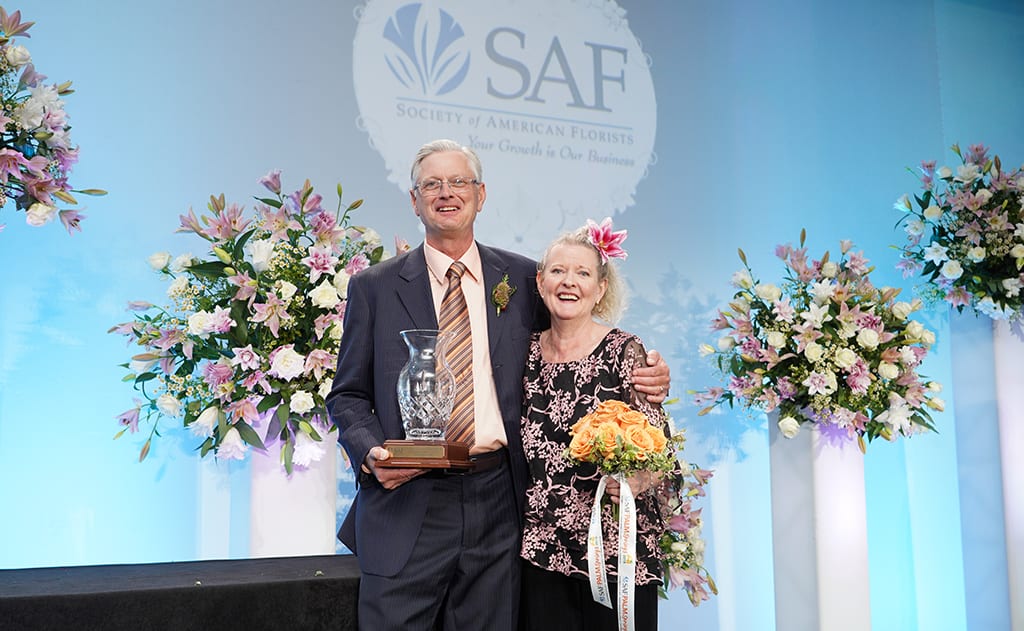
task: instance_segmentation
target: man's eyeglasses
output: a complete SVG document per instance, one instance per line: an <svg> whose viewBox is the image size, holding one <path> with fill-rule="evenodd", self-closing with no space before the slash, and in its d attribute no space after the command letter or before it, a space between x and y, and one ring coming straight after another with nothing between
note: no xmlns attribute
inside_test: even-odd
<svg viewBox="0 0 1024 631"><path fill-rule="evenodd" d="M461 177L456 177L450 180L429 179L421 182L413 188L420 190L420 193L426 196L434 196L440 194L441 189L443 184L447 184L452 192L460 192L470 185L475 185L480 183L475 179L468 179Z"/></svg>

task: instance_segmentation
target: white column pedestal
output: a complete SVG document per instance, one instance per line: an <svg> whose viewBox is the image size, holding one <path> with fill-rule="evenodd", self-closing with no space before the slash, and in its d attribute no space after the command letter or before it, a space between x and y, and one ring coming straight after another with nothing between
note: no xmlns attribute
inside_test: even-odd
<svg viewBox="0 0 1024 631"><path fill-rule="evenodd" d="M1011 625L1012 631L1024 631L1024 341L1013 335L1006 321L996 321L993 328L993 349L997 400L999 439L1002 473L1007 567Z"/></svg>
<svg viewBox="0 0 1024 631"><path fill-rule="evenodd" d="M302 556L331 554L335 553L337 478L337 433L323 434L324 457L307 468L295 467L289 478L279 460L279 445L275 445L265 454L252 450L250 454L252 458L250 500L250 556L257 557Z"/></svg>
<svg viewBox="0 0 1024 631"><path fill-rule="evenodd" d="M863 456L853 441L842 447L822 444L818 431L804 424L796 437L787 440L779 431L777 414L769 414L771 490L776 615L776 628L788 631L868 631L871 627L868 568L867 527Z"/></svg>

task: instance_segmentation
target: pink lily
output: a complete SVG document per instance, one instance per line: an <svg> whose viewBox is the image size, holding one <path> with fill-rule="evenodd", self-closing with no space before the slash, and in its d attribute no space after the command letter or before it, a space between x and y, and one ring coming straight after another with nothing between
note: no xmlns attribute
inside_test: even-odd
<svg viewBox="0 0 1024 631"><path fill-rule="evenodd" d="M598 250L603 263L607 263L610 258L626 258L628 253L620 246L629 233L625 230L617 231L612 231L612 221L610 217L606 217L599 225L588 219L587 224L588 235L591 242Z"/></svg>

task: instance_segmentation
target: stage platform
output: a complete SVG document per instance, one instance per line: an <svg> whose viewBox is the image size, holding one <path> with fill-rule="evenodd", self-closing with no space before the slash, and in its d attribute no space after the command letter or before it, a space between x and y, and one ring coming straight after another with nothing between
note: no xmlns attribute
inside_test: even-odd
<svg viewBox="0 0 1024 631"><path fill-rule="evenodd" d="M0 629L7 631L48 630L174 630L256 631L266 629L326 630L357 630L356 613L359 572L357 560L351 555L320 556L146 564L0 570Z"/></svg>

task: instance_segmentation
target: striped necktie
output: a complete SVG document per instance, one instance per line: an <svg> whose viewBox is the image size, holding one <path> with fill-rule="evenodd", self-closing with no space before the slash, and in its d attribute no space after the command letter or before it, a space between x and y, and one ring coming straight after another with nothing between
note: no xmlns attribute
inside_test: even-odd
<svg viewBox="0 0 1024 631"><path fill-rule="evenodd" d="M452 333L447 353L448 363L455 375L456 383L456 393L452 413L446 429L445 438L450 442L462 442L474 445L474 408L472 363L473 355L472 336L467 304L461 286L461 278L468 268L461 261L455 261L449 269L446 276L449 284L442 301L439 318L439 329Z"/></svg>

